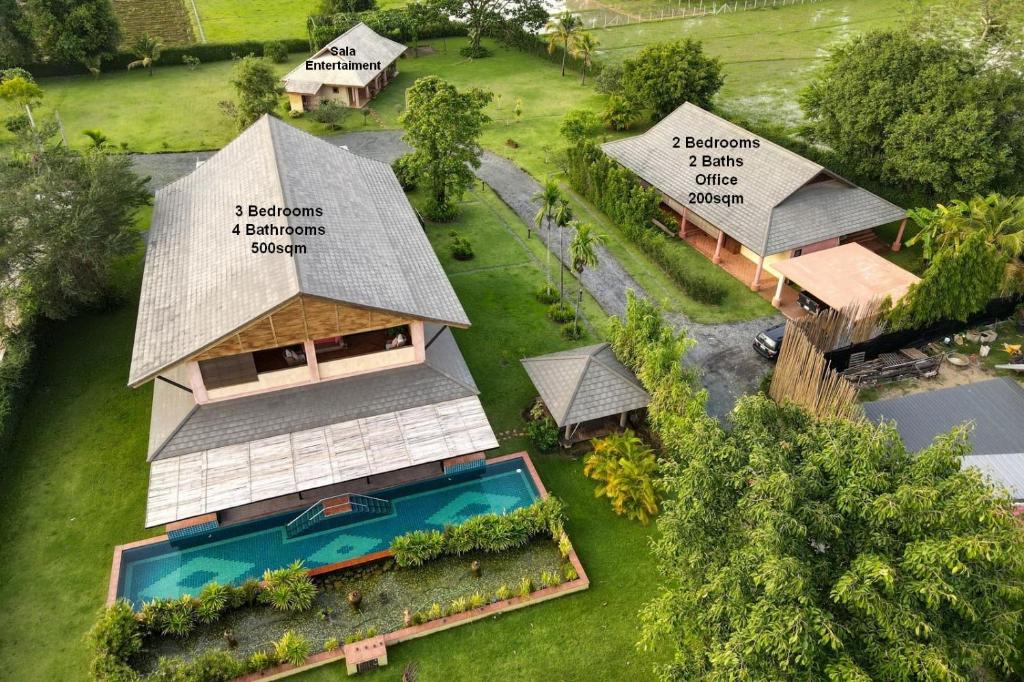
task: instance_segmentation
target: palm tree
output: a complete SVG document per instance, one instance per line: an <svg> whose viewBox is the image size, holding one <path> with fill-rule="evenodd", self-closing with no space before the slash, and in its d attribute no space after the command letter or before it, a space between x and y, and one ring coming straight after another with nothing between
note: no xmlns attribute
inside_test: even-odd
<svg viewBox="0 0 1024 682"><path fill-rule="evenodd" d="M585 84L587 69L593 66L593 58L599 44L599 42L592 34L586 33L579 33L574 38L570 46L571 55L581 61L581 85Z"/></svg>
<svg viewBox="0 0 1024 682"><path fill-rule="evenodd" d="M534 222L539 231L543 226L550 230L552 218L561 197L557 182L552 179L548 179L542 190L534 195L532 199L540 202L540 206L534 218ZM550 262L550 249L548 247L545 260L547 289L551 289ZM530 230L528 225L528 239L530 236Z"/></svg>
<svg viewBox="0 0 1024 682"><path fill-rule="evenodd" d="M153 76L153 66L160 56L162 45L158 39L150 37L148 34L143 34L135 43L132 47L133 52L139 59L129 63L127 68L130 70L137 67L141 67L145 68L149 71L149 75Z"/></svg>
<svg viewBox="0 0 1024 682"><path fill-rule="evenodd" d="M561 265L561 260L563 252L563 231L572 221L574 217L572 209L570 205L566 199L561 198L556 206L553 217L556 225L559 229L559 268L560 272L559 299L560 304L564 299L564 269Z"/></svg>
<svg viewBox="0 0 1024 682"><path fill-rule="evenodd" d="M970 236L979 232L984 233L986 242L1000 251L1007 259L1007 268L1003 281L1003 292L1009 293L1020 285L1024 272L1020 259L1024 254L1024 196L1004 196L995 192L984 197L975 195L969 201L955 200L948 206L940 204L934 210L921 208L909 211L908 215L921 227L920 231L907 241L907 245L922 244L924 258L931 260L939 250L958 247Z"/></svg>
<svg viewBox="0 0 1024 682"><path fill-rule="evenodd" d="M563 47L563 52L561 64L561 74L564 78L566 58L574 38L580 31L582 27L581 19L567 11L556 17L550 18L545 28L548 32L548 54L554 54L558 46Z"/></svg>
<svg viewBox="0 0 1024 682"><path fill-rule="evenodd" d="M107 146L109 142L109 138L101 131L97 129L88 129L83 131L83 134L90 139L90 147L94 149L101 149Z"/></svg>
<svg viewBox="0 0 1024 682"><path fill-rule="evenodd" d="M574 328L578 325L579 309L582 304L583 294L582 276L586 267L596 267L598 263L596 248L599 244L604 244L607 240L606 236L594 232L592 225L585 223L577 224L576 233L569 247L570 258L573 268L578 274L579 283L578 292L578 298L574 320Z"/></svg>
<svg viewBox="0 0 1024 682"><path fill-rule="evenodd" d="M654 452L637 437L633 431L627 429L624 433L618 433L593 441L594 451L585 458L583 473L587 476L602 483L595 490L595 497L605 496L612 500L613 510L618 514L637 520L646 525L652 516L658 512L658 497L654 482L658 467Z"/></svg>

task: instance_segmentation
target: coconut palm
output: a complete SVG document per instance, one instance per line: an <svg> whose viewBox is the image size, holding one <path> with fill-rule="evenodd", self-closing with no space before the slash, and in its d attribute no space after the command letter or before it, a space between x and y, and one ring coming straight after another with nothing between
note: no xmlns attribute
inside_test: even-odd
<svg viewBox="0 0 1024 682"><path fill-rule="evenodd" d="M561 67L561 74L564 78L566 58L575 36L581 31L582 23L578 17L569 12L564 12L558 16L550 18L545 28L548 33L547 37L549 54L554 54L559 45L563 48Z"/></svg>
<svg viewBox="0 0 1024 682"><path fill-rule="evenodd" d="M153 76L153 66L160 56L162 45L158 39L150 37L148 34L144 34L133 44L132 49L138 59L128 64L129 70L139 67L145 68L149 71L149 75Z"/></svg>
<svg viewBox="0 0 1024 682"><path fill-rule="evenodd" d="M658 469L655 454L633 431L627 430L623 433L614 434L593 441L593 452L585 458L583 471L586 476L601 482L595 490L595 496L610 498L615 513L637 520L646 525L652 516L658 513L658 497L654 482Z"/></svg>
<svg viewBox="0 0 1024 682"><path fill-rule="evenodd" d="M577 272L579 281L578 292L578 298L574 320L574 328L578 325L579 309L582 304L583 292L582 274L587 267L596 267L598 263L597 246L607 241L607 236L595 233L592 225L585 223L577 225L574 237L569 247L570 258L573 269Z"/></svg>
<svg viewBox="0 0 1024 682"><path fill-rule="evenodd" d="M957 248L971 235L980 232L985 235L985 241L1000 251L1007 259L1007 268L1003 281L1004 294L1020 288L1024 273L1020 259L1024 254L1024 196L1005 196L995 193L984 196L973 196L969 201L955 200L948 206L940 204L934 210L921 208L909 211L908 215L921 227L920 231L906 242L910 246L921 242L925 258L931 260L938 251L948 248Z"/></svg>
<svg viewBox="0 0 1024 682"><path fill-rule="evenodd" d="M566 199L561 198L556 206L553 217L559 233L559 262L560 264L563 252L563 230L572 222L574 215L571 207ZM559 302L561 303L564 299L564 268L559 265L560 276L559 291Z"/></svg>
<svg viewBox="0 0 1024 682"><path fill-rule="evenodd" d="M538 229L545 227L550 230L552 218L561 197L557 182L552 179L548 179L542 190L533 196L533 201L540 201L540 206L534 218L534 222ZM550 249L547 249L545 262L547 286L549 291L551 286L550 265ZM528 239L530 236L530 231L528 226Z"/></svg>
<svg viewBox="0 0 1024 682"><path fill-rule="evenodd" d="M581 85L585 84L585 80L588 68L593 67L593 58L596 52L599 42L591 33L581 33L576 35L570 44L570 51L572 56L580 60L581 64Z"/></svg>

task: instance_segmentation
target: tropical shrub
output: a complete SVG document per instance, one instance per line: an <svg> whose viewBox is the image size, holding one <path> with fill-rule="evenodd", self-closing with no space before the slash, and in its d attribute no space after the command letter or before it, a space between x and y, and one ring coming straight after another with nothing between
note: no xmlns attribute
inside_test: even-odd
<svg viewBox="0 0 1024 682"><path fill-rule="evenodd" d="M288 61L288 51L286 46L283 42L277 41L264 43L262 52L263 56L278 64Z"/></svg>
<svg viewBox="0 0 1024 682"><path fill-rule="evenodd" d="M471 260L474 256L474 252L471 243L465 237L455 234L452 238L449 246L452 257L457 260L464 261Z"/></svg>
<svg viewBox="0 0 1024 682"><path fill-rule="evenodd" d="M626 130L632 125L636 118L636 106L624 97L620 95L612 95L608 100L604 109L601 114L601 118L606 125L613 130L621 131Z"/></svg>
<svg viewBox="0 0 1024 682"><path fill-rule="evenodd" d="M195 628L197 623L196 602L190 595L183 595L175 600L168 600L164 601L165 606L162 612L161 630L162 634L175 636L181 638L188 636Z"/></svg>
<svg viewBox="0 0 1024 682"><path fill-rule="evenodd" d="M200 592L196 609L198 622L208 624L216 621L227 607L233 591L229 586L219 584L214 581L204 586Z"/></svg>
<svg viewBox="0 0 1024 682"><path fill-rule="evenodd" d="M281 569L265 571L263 575L264 586L260 593L260 600L276 609L286 611L305 611L311 608L317 593L317 589L304 568L301 561L296 561L289 566Z"/></svg>
<svg viewBox="0 0 1024 682"><path fill-rule="evenodd" d="M562 566L562 571L565 581L571 582L579 578L579 575L572 563L567 562Z"/></svg>
<svg viewBox="0 0 1024 682"><path fill-rule="evenodd" d="M332 637L325 640L324 645L324 650L330 652L335 650L339 648L340 644L339 639Z"/></svg>
<svg viewBox="0 0 1024 682"><path fill-rule="evenodd" d="M560 125L559 132L569 144L575 144L590 137L598 129L600 122L596 114L590 110L582 109L568 111Z"/></svg>
<svg viewBox="0 0 1024 682"><path fill-rule="evenodd" d="M488 603L487 599L481 592L475 592L469 596L468 601L468 608L472 609L481 607Z"/></svg>
<svg viewBox="0 0 1024 682"><path fill-rule="evenodd" d="M548 307L547 314L552 321L559 323L564 323L572 321L574 317L575 311L574 307L567 302L562 301L554 304Z"/></svg>
<svg viewBox="0 0 1024 682"><path fill-rule="evenodd" d="M115 675L132 671L125 663L142 649L143 640L140 625L130 604L125 600L118 600L114 605L104 610L88 634L88 642L93 654L91 669L93 676L97 679L115 679Z"/></svg>
<svg viewBox="0 0 1024 682"><path fill-rule="evenodd" d="M541 575L541 583L546 587L556 587L561 584L563 580L561 574L555 570L555 572L543 571Z"/></svg>
<svg viewBox="0 0 1024 682"><path fill-rule="evenodd" d="M473 517L460 524L446 527L445 532L431 531L414 531L395 538L391 546L396 564L401 567L419 566L435 558L446 555L460 555L471 551L500 552L525 545L535 537L546 534L554 540L561 536L564 523L564 507L557 498L550 497L538 500L526 507L519 508L505 514L484 514Z"/></svg>
<svg viewBox="0 0 1024 682"><path fill-rule="evenodd" d="M415 190L417 185L415 171L410 166L409 154L405 154L392 162L391 167L404 191L409 192Z"/></svg>
<svg viewBox="0 0 1024 682"><path fill-rule="evenodd" d="M561 328L561 333L562 337L568 340L579 340L585 335L585 331L582 325L579 322L574 321L564 324Z"/></svg>
<svg viewBox="0 0 1024 682"><path fill-rule="evenodd" d="M187 54L182 56L181 60L183 65L186 65L189 70L193 71L201 64L201 60L197 57Z"/></svg>
<svg viewBox="0 0 1024 682"><path fill-rule="evenodd" d="M674 243L663 233L652 225L652 221L657 215L659 200L656 190L642 187L633 174L612 161L592 140L567 148L567 177L573 188L593 203L618 225L627 238L648 254L685 293L697 301L711 305L721 304L728 292L722 285L694 272L683 260L681 250L689 247Z"/></svg>
<svg viewBox="0 0 1024 682"><path fill-rule="evenodd" d="M347 115L347 109L335 101L330 99L326 99L321 101L317 107L308 112L308 116L316 122L324 126L327 130L334 131L340 130L343 126L344 119Z"/></svg>
<svg viewBox="0 0 1024 682"><path fill-rule="evenodd" d="M495 593L495 599L498 601L503 601L509 599L512 595L511 589L505 584L501 584L497 589Z"/></svg>
<svg viewBox="0 0 1024 682"><path fill-rule="evenodd" d="M519 584L517 592L517 596L524 598L528 598L534 590L534 585L532 579L528 577L523 577Z"/></svg>
<svg viewBox="0 0 1024 682"><path fill-rule="evenodd" d="M304 637L293 630L288 630L274 645L275 658L282 663L288 663L295 666L301 665L311 653L312 649L308 640Z"/></svg>
<svg viewBox="0 0 1024 682"><path fill-rule="evenodd" d="M547 305L549 305L557 302L559 298L558 290L552 284L545 284L537 289L535 296L540 303Z"/></svg>
<svg viewBox="0 0 1024 682"><path fill-rule="evenodd" d="M558 436L559 430L553 419L546 415L542 417L535 419L528 423L527 428L528 435L534 447L541 452L550 452L555 450L558 445Z"/></svg>
<svg viewBox="0 0 1024 682"><path fill-rule="evenodd" d="M418 530L397 537L392 541L391 550L394 554L394 559L399 566L406 567L414 567L441 556L444 552L444 537L438 530Z"/></svg>
<svg viewBox="0 0 1024 682"><path fill-rule="evenodd" d="M584 475L601 482L595 490L595 496L603 496L611 499L613 510L618 514L637 520L646 525L658 511L658 494L655 487L658 464L654 453L631 429L621 433L616 433L593 441L593 452L585 458L583 471Z"/></svg>
<svg viewBox="0 0 1024 682"><path fill-rule="evenodd" d="M446 610L446 615L452 615L465 612L469 607L469 603L466 597L458 597L452 601Z"/></svg>
<svg viewBox="0 0 1024 682"><path fill-rule="evenodd" d="M228 651L218 650L207 650L185 666L186 670L184 679L193 682L227 682L245 673L248 668L247 663L237 660Z"/></svg>

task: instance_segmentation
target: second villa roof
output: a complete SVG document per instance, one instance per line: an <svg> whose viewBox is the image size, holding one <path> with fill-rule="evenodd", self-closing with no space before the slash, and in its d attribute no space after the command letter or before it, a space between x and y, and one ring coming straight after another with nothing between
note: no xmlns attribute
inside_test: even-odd
<svg viewBox="0 0 1024 682"><path fill-rule="evenodd" d="M147 250L129 384L138 385L241 328L301 293L375 310L391 312L442 324L468 327L468 319L397 180L387 164L358 156L266 115L192 173L157 192ZM246 223L258 225L324 226L323 234L246 236ZM321 209L321 216L296 218L249 216L249 206ZM297 249L298 253L252 253L253 241Z"/></svg>

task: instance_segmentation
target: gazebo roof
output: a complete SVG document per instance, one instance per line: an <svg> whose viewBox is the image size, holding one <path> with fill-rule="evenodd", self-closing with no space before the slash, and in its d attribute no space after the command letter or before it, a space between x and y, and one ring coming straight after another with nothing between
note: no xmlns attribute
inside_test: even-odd
<svg viewBox="0 0 1024 682"><path fill-rule="evenodd" d="M603 343L521 360L523 366L555 421L559 427L618 414L647 406L650 398L633 373L618 361L608 343Z"/></svg>

